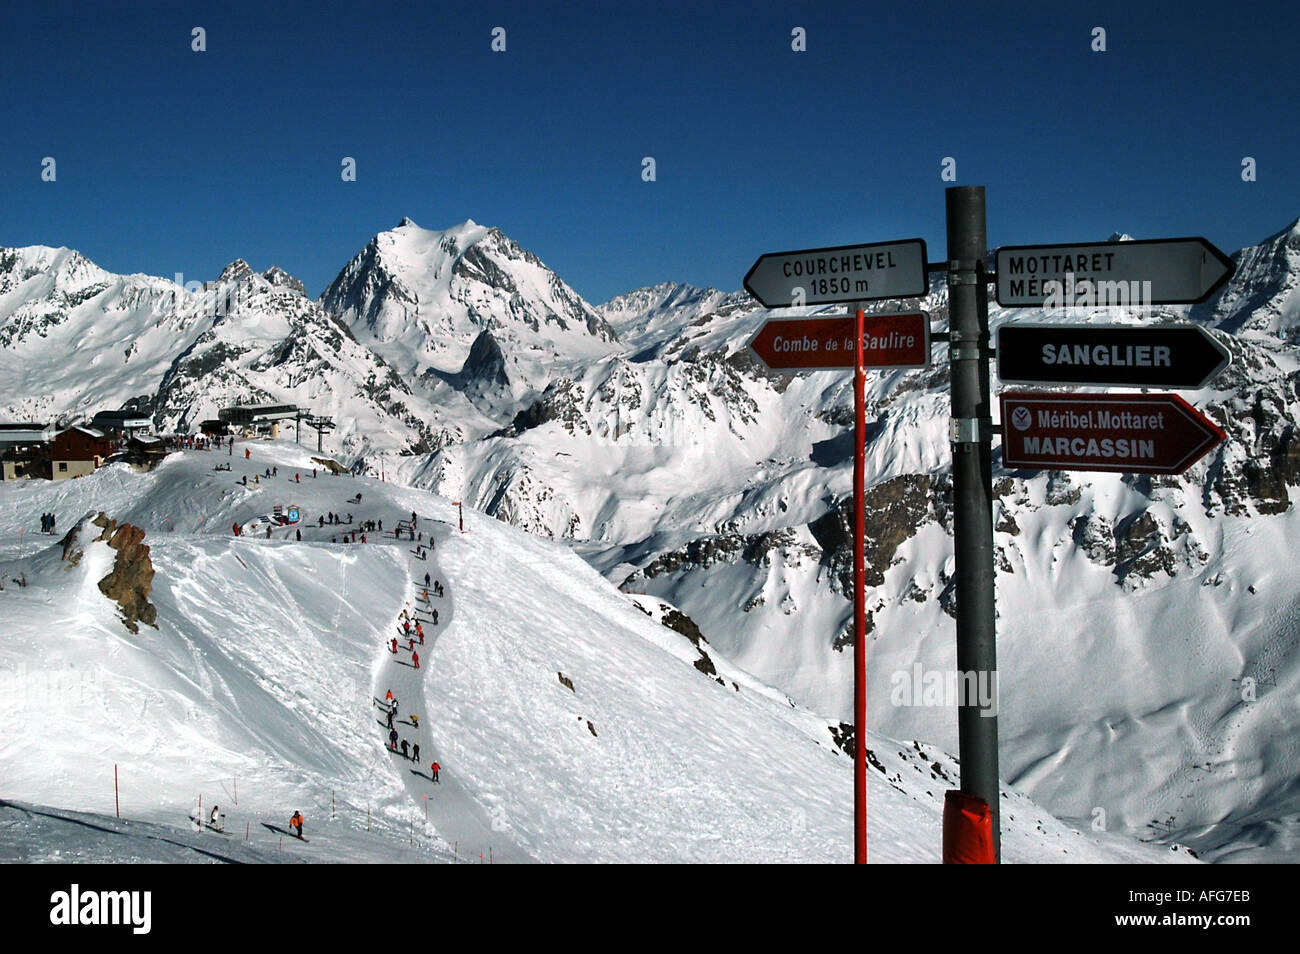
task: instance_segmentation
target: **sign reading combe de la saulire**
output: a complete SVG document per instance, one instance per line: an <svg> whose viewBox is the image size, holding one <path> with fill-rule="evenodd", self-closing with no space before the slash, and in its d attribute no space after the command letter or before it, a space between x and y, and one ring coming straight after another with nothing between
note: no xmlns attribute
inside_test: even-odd
<svg viewBox="0 0 1300 954"><path fill-rule="evenodd" d="M926 247L922 238L891 242L767 253L759 257L744 278L744 288L766 307L839 303L924 296L928 291Z"/></svg>
<svg viewBox="0 0 1300 954"><path fill-rule="evenodd" d="M1000 395L1003 465L1009 468L1055 469L1179 475L1226 438L1225 432L1176 394L1062 394L1027 392L1004 392Z"/></svg>
<svg viewBox="0 0 1300 954"><path fill-rule="evenodd" d="M773 319L766 321L748 345L772 370L842 370L854 367L856 316L836 316L793 319ZM864 316L863 337L864 366L871 368L924 368L930 365L930 317L928 312L901 313L872 313Z"/></svg>

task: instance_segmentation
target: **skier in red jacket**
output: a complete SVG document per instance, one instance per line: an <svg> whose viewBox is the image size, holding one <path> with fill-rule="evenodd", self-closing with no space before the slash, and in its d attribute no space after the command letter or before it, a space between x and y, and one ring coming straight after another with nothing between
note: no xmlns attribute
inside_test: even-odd
<svg viewBox="0 0 1300 954"><path fill-rule="evenodd" d="M391 650L394 655L397 651L397 640L395 636L391 642Z"/></svg>
<svg viewBox="0 0 1300 954"><path fill-rule="evenodd" d="M440 784L439 774L440 770L440 764L436 761L431 764L432 781Z"/></svg>
<svg viewBox="0 0 1300 954"><path fill-rule="evenodd" d="M419 668L419 656L417 652L412 649L412 656L414 668Z"/></svg>

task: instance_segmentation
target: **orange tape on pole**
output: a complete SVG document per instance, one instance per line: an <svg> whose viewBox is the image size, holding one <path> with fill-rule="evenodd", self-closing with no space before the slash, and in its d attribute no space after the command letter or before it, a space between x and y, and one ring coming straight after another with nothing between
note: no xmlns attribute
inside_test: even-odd
<svg viewBox="0 0 1300 954"><path fill-rule="evenodd" d="M945 793L942 840L943 864L996 864L997 858L993 842L992 815L989 805L982 799L957 790L950 790Z"/></svg>

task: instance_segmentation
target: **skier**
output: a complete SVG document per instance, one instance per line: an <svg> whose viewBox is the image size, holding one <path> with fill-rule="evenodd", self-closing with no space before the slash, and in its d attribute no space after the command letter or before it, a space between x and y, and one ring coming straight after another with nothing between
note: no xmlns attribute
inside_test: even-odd
<svg viewBox="0 0 1300 954"><path fill-rule="evenodd" d="M324 523L324 515L318 515L318 527L323 529Z"/></svg>
<svg viewBox="0 0 1300 954"><path fill-rule="evenodd" d="M408 651L414 653L415 641L414 637L409 637L409 642Z"/></svg>
<svg viewBox="0 0 1300 954"><path fill-rule="evenodd" d="M366 534L362 532L361 539L362 544L366 544Z"/></svg>
<svg viewBox="0 0 1300 954"><path fill-rule="evenodd" d="M432 781L440 784L439 774L440 770L440 764L436 761L431 764Z"/></svg>
<svg viewBox="0 0 1300 954"><path fill-rule="evenodd" d="M438 615L438 611L435 607L432 611L432 622L435 626L439 624Z"/></svg>
<svg viewBox="0 0 1300 954"><path fill-rule="evenodd" d="M295 473L295 482L296 484L300 483L299 477L299 473Z"/></svg>
<svg viewBox="0 0 1300 954"><path fill-rule="evenodd" d="M398 734L396 730L392 729L389 734L390 746L390 750L396 751L397 746Z"/></svg>
<svg viewBox="0 0 1300 954"><path fill-rule="evenodd" d="M409 758L409 745L407 740L402 739L400 744L403 757L405 758Z"/></svg>
<svg viewBox="0 0 1300 954"><path fill-rule="evenodd" d="M412 714L409 717L413 726L418 729L419 725L418 719L418 715Z"/></svg>
<svg viewBox="0 0 1300 954"><path fill-rule="evenodd" d="M221 817L219 813L219 807L214 804L209 819L209 825L216 830L220 831L224 829L221 823Z"/></svg>
<svg viewBox="0 0 1300 954"><path fill-rule="evenodd" d="M416 632L419 639L420 644L423 645L424 643L424 634L422 628L422 624L417 621L416 628Z"/></svg>
<svg viewBox="0 0 1300 954"><path fill-rule="evenodd" d="M403 636L409 636L410 628L410 624L409 619L403 621Z"/></svg>
<svg viewBox="0 0 1300 954"><path fill-rule="evenodd" d="M411 524L414 528L417 524L417 516L415 511L412 511L411 516Z"/></svg>
<svg viewBox="0 0 1300 954"><path fill-rule="evenodd" d="M424 582L426 589L430 584L430 575L427 571L424 576Z"/></svg>
<svg viewBox="0 0 1300 954"><path fill-rule="evenodd" d="M295 811L289 822L290 827L297 829L296 834L299 839L302 839L303 835L303 818L300 811Z"/></svg>
<svg viewBox="0 0 1300 954"><path fill-rule="evenodd" d="M295 533L297 542L301 542L302 538L300 529L296 529Z"/></svg>
<svg viewBox="0 0 1300 954"><path fill-rule="evenodd" d="M390 730L394 728L395 709L389 708L387 711L387 726Z"/></svg>
<svg viewBox="0 0 1300 954"><path fill-rule="evenodd" d="M272 535L272 526L268 523L266 530L266 539L270 539Z"/></svg>
<svg viewBox="0 0 1300 954"><path fill-rule="evenodd" d="M247 447L245 450L246 461L247 460L251 459L251 452Z"/></svg>
<svg viewBox="0 0 1300 954"><path fill-rule="evenodd" d="M397 639L395 636L391 641L391 652L395 654L397 651Z"/></svg>
<svg viewBox="0 0 1300 954"><path fill-rule="evenodd" d="M420 759L420 747L418 742L413 743L412 749L413 753L412 756L412 760L418 763Z"/></svg>
<svg viewBox="0 0 1300 954"><path fill-rule="evenodd" d="M418 653L412 647L412 657L414 668L419 668L419 657Z"/></svg>

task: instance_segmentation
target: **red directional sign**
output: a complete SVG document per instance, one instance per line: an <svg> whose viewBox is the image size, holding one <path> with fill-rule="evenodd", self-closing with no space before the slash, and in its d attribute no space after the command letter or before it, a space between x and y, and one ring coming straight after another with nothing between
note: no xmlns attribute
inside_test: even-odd
<svg viewBox="0 0 1300 954"><path fill-rule="evenodd" d="M772 370L846 370L854 367L854 350L855 316L838 316L791 319L775 319L767 321L751 341L749 346ZM930 348L930 315L926 312L867 314L864 320L863 348L865 365L870 368L924 368L929 366Z"/></svg>
<svg viewBox="0 0 1300 954"><path fill-rule="evenodd" d="M1163 474L1180 474L1226 438L1225 432L1176 394L1059 394L1039 392L1004 392L1000 395L1003 463L1004 467Z"/></svg>

